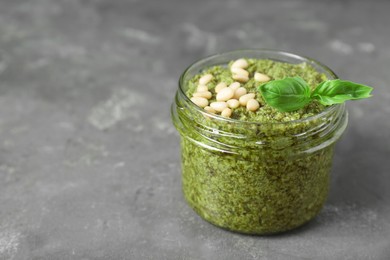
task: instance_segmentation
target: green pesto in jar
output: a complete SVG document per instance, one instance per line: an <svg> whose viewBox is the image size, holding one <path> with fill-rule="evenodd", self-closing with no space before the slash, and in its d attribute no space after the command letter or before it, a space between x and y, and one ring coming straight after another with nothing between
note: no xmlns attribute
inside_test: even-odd
<svg viewBox="0 0 390 260"><path fill-rule="evenodd" d="M267 60L247 59L249 66L246 70L250 73L250 80L242 85L250 92L256 93L256 98L261 105L259 110L252 112L241 107L233 110L232 118L243 122L257 122L262 124L240 126L227 120L217 120L200 113L196 114L189 109L182 109L177 113L183 113L181 118L186 118L192 125L184 130L175 124L181 134L183 192L190 206L202 217L215 225L234 231L252 234L267 234L276 233L292 229L308 221L318 214L326 199L329 185L329 176L333 152L333 142L319 149L312 149L325 141L320 132L301 137L300 134L309 132L313 129L319 129L324 120L299 121L324 111L325 107L315 101L296 112L280 112L265 104L257 90L259 83L254 81L253 76L254 72L260 72L274 79L282 79L286 77L300 76L313 87L327 79L325 75L318 72L307 63L291 64ZM220 82L230 83L234 82L228 66L215 66L207 68L187 82L185 93L189 98L195 92L200 76L210 73L215 77L207 85L213 96L209 102L215 101L214 87ZM296 123L282 123L293 121L298 119Z"/></svg>

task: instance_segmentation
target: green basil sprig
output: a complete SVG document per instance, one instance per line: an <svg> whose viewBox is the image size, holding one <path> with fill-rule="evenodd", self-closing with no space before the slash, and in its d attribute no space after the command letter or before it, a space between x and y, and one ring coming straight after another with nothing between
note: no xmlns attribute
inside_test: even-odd
<svg viewBox="0 0 390 260"><path fill-rule="evenodd" d="M370 97L370 94L373 88L360 84L349 81L341 80L328 80L321 83L311 92L309 84L299 77L290 77L280 80L276 80L270 81L259 86L258 90L260 91L266 103L278 110L284 112L289 112L297 110L304 107L313 100L317 100L322 104L326 106L345 102L347 100L356 100Z"/></svg>

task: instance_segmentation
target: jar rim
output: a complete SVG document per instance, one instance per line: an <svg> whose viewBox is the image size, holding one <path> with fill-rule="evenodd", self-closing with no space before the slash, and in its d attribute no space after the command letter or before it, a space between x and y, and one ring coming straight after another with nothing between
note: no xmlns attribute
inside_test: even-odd
<svg viewBox="0 0 390 260"><path fill-rule="evenodd" d="M244 53L248 53L252 52L267 54L278 54L287 57L298 59L308 63L313 64L319 67L328 73L332 77L338 80L338 76L327 66L316 60L306 56L298 55L293 53L280 50L272 49L262 49L239 49L232 51L223 52L210 55L195 61L187 67L181 75L179 79L179 90L186 101L193 104L196 110L210 117L223 121L233 123L247 124L252 125L282 125L300 123L311 121L323 117L328 114L334 111L343 107L343 104L335 104L328 107L319 113L305 118L299 119L283 122L265 122L245 121L236 119L228 118L223 117L219 115L210 113L203 109L195 105L185 93L183 88L184 78L190 69L198 64L211 60L218 57L222 55L226 55L244 52Z"/></svg>

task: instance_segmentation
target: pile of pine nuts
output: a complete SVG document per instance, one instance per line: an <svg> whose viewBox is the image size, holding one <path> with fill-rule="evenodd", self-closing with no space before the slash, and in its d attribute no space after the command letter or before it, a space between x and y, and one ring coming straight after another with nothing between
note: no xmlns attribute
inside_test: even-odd
<svg viewBox="0 0 390 260"><path fill-rule="evenodd" d="M197 88L192 97L191 101L208 112L215 114L220 113L222 117L230 118L232 114L232 110L241 106L245 107L249 111L256 112L260 107L259 102L255 99L256 95L255 93L247 93L246 88L241 86L241 83L246 83L249 79L249 73L246 69L249 65L245 59L238 59L232 63L230 70L232 74L232 79L237 80L228 86L225 82L220 82L215 86L214 91L216 95L216 102L209 103L209 101L213 96L212 92L210 92L207 86L208 83L213 80L213 75L209 74L205 74L199 79ZM264 74L255 71L254 80L258 82L266 82L270 80L270 77Z"/></svg>

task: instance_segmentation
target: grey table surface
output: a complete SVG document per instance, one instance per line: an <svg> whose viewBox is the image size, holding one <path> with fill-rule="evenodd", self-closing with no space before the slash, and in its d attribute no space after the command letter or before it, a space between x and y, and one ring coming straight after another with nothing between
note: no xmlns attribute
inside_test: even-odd
<svg viewBox="0 0 390 260"><path fill-rule="evenodd" d="M0 259L273 259L390 259L390 15L390 1L326 1L292 0L277 1L233 0L224 1L58 0L2 0L0 4ZM193 61L210 54L239 48L268 48L281 49L312 57L328 65L343 78L375 86L373 99L348 103L350 115L349 127L336 149L329 200L316 220L295 231L277 236L248 236L227 232L205 222L188 207L181 194L179 137L171 123L169 111L181 72Z"/></svg>

